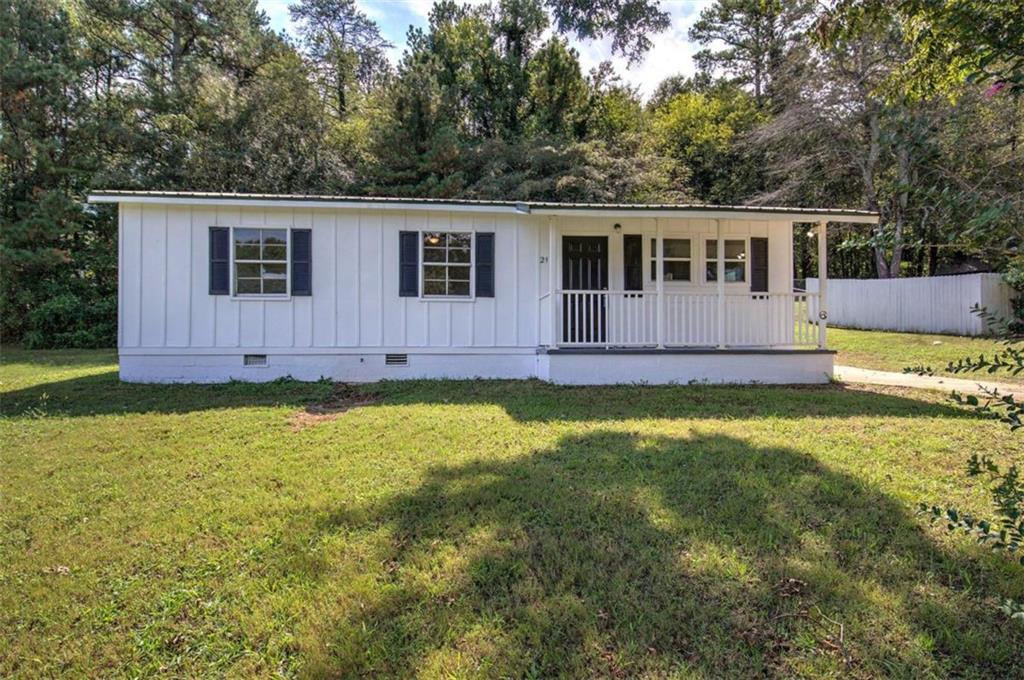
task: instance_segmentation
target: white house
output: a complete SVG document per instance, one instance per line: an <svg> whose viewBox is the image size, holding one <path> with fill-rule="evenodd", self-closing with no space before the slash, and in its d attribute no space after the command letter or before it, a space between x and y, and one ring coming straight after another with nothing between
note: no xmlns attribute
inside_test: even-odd
<svg viewBox="0 0 1024 680"><path fill-rule="evenodd" d="M815 294L793 290L793 224L817 225L819 256L825 261L825 222L876 223L877 214L848 210L680 205L627 205L168 192L97 191L88 197L92 203L119 203L119 346L121 379L134 382L266 380L282 377L360 381L406 378L537 378L565 384L727 382L803 383L827 381L834 359L825 342L827 282L823 277Z"/></svg>

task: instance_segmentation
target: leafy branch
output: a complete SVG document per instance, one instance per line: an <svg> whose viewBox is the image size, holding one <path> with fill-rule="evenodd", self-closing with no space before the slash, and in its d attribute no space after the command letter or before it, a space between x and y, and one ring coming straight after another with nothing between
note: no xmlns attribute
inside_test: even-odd
<svg viewBox="0 0 1024 680"><path fill-rule="evenodd" d="M995 520L980 519L950 506L944 507L919 503L919 513L929 516L932 523L943 522L949 531L969 534L980 544L996 551L1001 551L1024 567L1024 483L1016 463L1003 472L990 457L973 453L967 461L967 476L987 475L992 483L990 489L996 514ZM1016 375L1024 371L1024 351L1018 346L1024 339L1013 323L989 312L986 308L976 305L970 310L985 321L986 325L1003 343L1003 347L988 358L982 355L975 359L969 357L947 364L946 371L955 374L985 370L989 373L1005 372ZM1002 394L996 389L978 385L981 395L952 393L951 397L956 403L965 406L986 417L1000 420L1014 432L1024 426L1024 403L1017 401L1013 394ZM1024 603L1010 598L1004 598L998 608L1012 619L1024 625ZM903 369L921 375L932 375L934 371L925 365Z"/></svg>
<svg viewBox="0 0 1024 680"><path fill-rule="evenodd" d="M920 503L919 514L928 515L932 523L943 522L950 532L962 532L975 538L978 543L995 551L1002 552L1024 567L1024 481L1017 466L1012 464L1005 472L987 456L972 455L967 462L967 475L973 477L986 474L992 482L991 491L997 518L991 521L977 518L967 513L962 513L954 507L942 507ZM1004 598L998 608L1012 619L1024 625L1024 603L1010 598Z"/></svg>
<svg viewBox="0 0 1024 680"><path fill-rule="evenodd" d="M978 518L966 513L962 513L954 507L942 507L921 503L919 514L928 515L932 523L943 521L949 531L961 531L974 537L978 543L997 551L1003 551L1024 566L1024 486L1017 465L1012 465L1004 472L988 457L974 454L968 459L967 476L976 476L987 473L995 483L991 490L998 518L993 521Z"/></svg>
<svg viewBox="0 0 1024 680"><path fill-rule="evenodd" d="M991 312L985 307L976 304L969 310L983 320L990 332L999 339L1003 347L989 356L982 354L977 357L964 357L946 364L945 371L953 374L976 373L982 371L991 374L1003 372L1012 375L1018 375L1024 372L1024 347L1017 346L1024 342L1024 336L1014 330L1016 326L1014 322ZM961 394L955 391L951 395L951 399L960 405L968 407L984 417L995 419L1009 426L1012 431L1024 427L1024 402L1017 401L1013 394L1002 393L997 389L978 385L982 398L972 394ZM918 365L904 368L904 373L931 376L936 372L931 366Z"/></svg>
<svg viewBox="0 0 1024 680"><path fill-rule="evenodd" d="M970 394L961 394L955 391L951 395L951 399L961 405L971 408L976 413L985 417L997 420L1007 425L1014 431L1024 426L1024 402L1017 401L1013 394L1001 393L996 389L991 389L984 386L979 386L979 390L987 397L984 401L976 395Z"/></svg>

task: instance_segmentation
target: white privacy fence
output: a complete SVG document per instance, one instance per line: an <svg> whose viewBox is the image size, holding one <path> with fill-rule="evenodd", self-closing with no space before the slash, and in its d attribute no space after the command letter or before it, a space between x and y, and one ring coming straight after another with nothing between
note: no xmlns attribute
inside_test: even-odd
<svg viewBox="0 0 1024 680"><path fill-rule="evenodd" d="M995 314L1008 317L1011 313L1011 290L999 274L983 273L966 275L912 278L855 280L829 278L827 284L827 309L829 325L865 329L978 335L986 333L985 323L969 311L973 305L980 304ZM807 279L807 292L818 292L818 279Z"/></svg>

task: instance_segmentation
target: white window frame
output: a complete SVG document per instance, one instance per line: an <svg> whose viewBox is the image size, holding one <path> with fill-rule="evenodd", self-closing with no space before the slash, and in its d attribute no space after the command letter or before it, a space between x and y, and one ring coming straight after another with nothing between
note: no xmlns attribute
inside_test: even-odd
<svg viewBox="0 0 1024 680"><path fill-rule="evenodd" d="M456 302L475 301L475 268L476 248L475 229L422 229L418 231L419 245L419 257L418 280L420 294L419 298L424 301ZM458 263L427 263L424 255L425 247L425 235L430 233L445 234L465 234L469 236L470 244L470 260L468 264ZM425 269L427 265L454 266L466 266L469 270L469 295L427 294L425 290Z"/></svg>
<svg viewBox="0 0 1024 680"><path fill-rule="evenodd" d="M742 241L744 245L744 258L725 258L723 262L742 262L744 265L744 281L725 281L725 286L746 286L750 284L749 241L749 237L723 236L723 251L724 249L724 243L728 241ZM707 242L717 242L717 237L713 236L705 238L705 246L701 253L703 262L703 279L706 284L716 285L717 281L708 277L708 264L715 262L717 271L717 266L718 258L713 259L707 257ZM724 252L720 254L724 257Z"/></svg>
<svg viewBox="0 0 1024 680"><path fill-rule="evenodd" d="M694 238L688 235L684 236L662 236L664 251L664 241L674 240L679 241L688 241L690 244L690 258L674 257L662 256L663 262L690 262L690 276L688 280L671 279L673 280L664 279L664 271L658 271L657 264L657 244L658 240L656 236L650 237L653 242L653 247L651 250L649 259L651 272L656 272L655 278L649 278L647 281L651 283L656 283L660 277L665 285L671 285L675 284L688 285L694 283L694 271L696 258L694 251Z"/></svg>
<svg viewBox="0 0 1024 680"><path fill-rule="evenodd" d="M231 298L239 300L290 300L291 294L292 227L273 225L238 225L230 227L229 235L230 255L230 282ZM286 293L238 293L237 288L235 231L242 229L271 230L286 230L285 275ZM241 263L247 264L251 263L255 264L267 262L275 263L279 261L251 260L242 260Z"/></svg>

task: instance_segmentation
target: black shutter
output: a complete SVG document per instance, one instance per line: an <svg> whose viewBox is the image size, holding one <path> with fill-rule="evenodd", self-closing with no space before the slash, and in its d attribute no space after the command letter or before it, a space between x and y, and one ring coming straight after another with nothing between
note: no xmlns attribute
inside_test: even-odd
<svg viewBox="0 0 1024 680"><path fill-rule="evenodd" d="M399 236L399 297L415 297L419 296L418 266L419 244L419 233L414 231L400 231Z"/></svg>
<svg viewBox="0 0 1024 680"><path fill-rule="evenodd" d="M768 292L768 269L769 265L768 248L768 239L761 237L753 237L750 239L751 259L751 292Z"/></svg>
<svg viewBox="0 0 1024 680"><path fill-rule="evenodd" d="M624 277L624 290L643 290L643 267L642 244L642 235L623 235Z"/></svg>
<svg viewBox="0 0 1024 680"><path fill-rule="evenodd" d="M230 229L225 227L209 227L209 295L230 295Z"/></svg>
<svg viewBox="0 0 1024 680"><path fill-rule="evenodd" d="M311 241L311 229L293 229L291 243L292 250L291 257L291 295L296 296L310 296L312 284L311 277L311 262L312 258Z"/></svg>
<svg viewBox="0 0 1024 680"><path fill-rule="evenodd" d="M494 233L476 233L476 255L475 259L476 275L476 289L475 293L477 297L494 297L494 243L495 237Z"/></svg>

